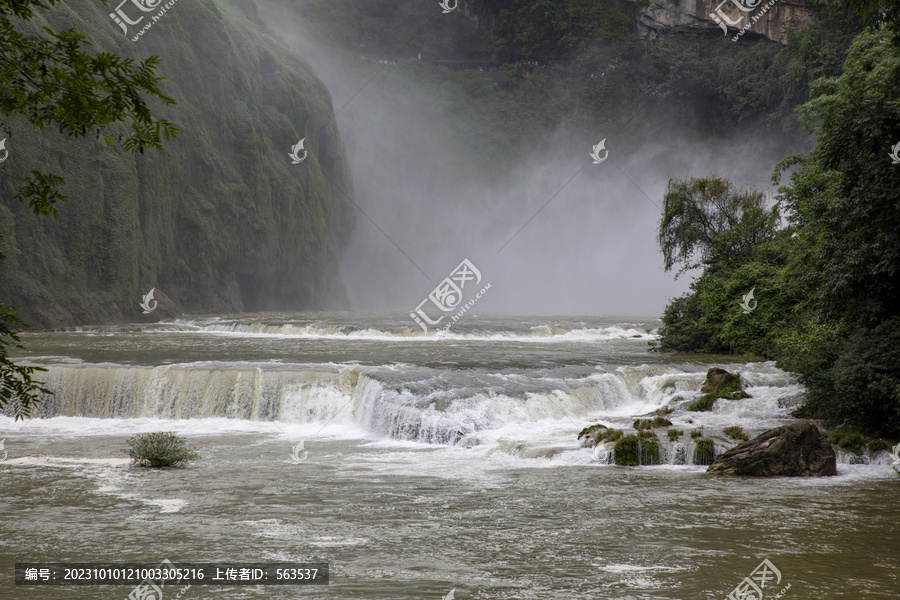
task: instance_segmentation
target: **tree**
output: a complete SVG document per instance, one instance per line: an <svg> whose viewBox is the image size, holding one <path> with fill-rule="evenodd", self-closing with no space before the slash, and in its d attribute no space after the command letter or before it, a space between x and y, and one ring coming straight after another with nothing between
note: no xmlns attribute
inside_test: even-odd
<svg viewBox="0 0 900 600"><path fill-rule="evenodd" d="M38 15L37 10L49 11L60 0L0 0L0 114L4 117L22 116L35 127L46 130L51 125L70 136L102 135L108 145L117 142L108 132L113 124L130 123L130 135L117 138L127 151L142 153L145 148L162 150L162 140L175 138L180 131L171 121L154 119L145 96L170 104L175 102L162 93L157 84L165 78L156 76L156 69L161 60L154 56L138 62L107 52L88 52L91 45L85 36L72 29L57 32L47 27L39 29L31 23ZM0 410L15 398L15 418L28 416L40 393L48 391L30 377L38 369L16 365L8 359L8 348L20 346L15 328L25 326L15 315L15 308L0 305ZM21 184L12 200L25 201L36 215L57 217L56 202L68 200L61 190L65 182L63 177L33 169L29 176L19 177L0 170L0 174L17 179ZM9 133L9 124L3 124L2 129Z"/></svg>
<svg viewBox="0 0 900 600"><path fill-rule="evenodd" d="M800 167L790 176L790 185L783 189L783 202L796 234L790 253L789 276L804 290L798 309L804 324L785 338L782 366L799 372L808 392L806 410L833 426L843 421L879 435L900 436L900 228L900 167L892 164L891 150L900 140L900 36L887 21L882 29L861 33L851 46L841 76L820 80L813 88L813 98L801 108L808 125L817 135L817 146L807 155L789 157L778 167L776 178L790 167Z"/></svg>
<svg viewBox="0 0 900 600"><path fill-rule="evenodd" d="M658 233L658 242L664 257L666 271L671 270L678 262L682 265L675 277L689 270L700 267L703 262L732 261L750 248L773 234L778 220L777 210L766 211L763 193L750 189L738 189L726 180L714 177L669 181L664 197L663 214Z"/></svg>

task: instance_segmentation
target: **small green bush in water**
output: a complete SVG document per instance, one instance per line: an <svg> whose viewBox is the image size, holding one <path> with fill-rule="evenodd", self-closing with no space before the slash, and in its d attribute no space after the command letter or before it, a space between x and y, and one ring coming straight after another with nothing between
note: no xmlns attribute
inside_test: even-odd
<svg viewBox="0 0 900 600"><path fill-rule="evenodd" d="M723 429L723 433L729 437L736 440L746 441L750 438L743 432L741 427L737 426L731 426Z"/></svg>
<svg viewBox="0 0 900 600"><path fill-rule="evenodd" d="M715 451L713 441L706 438L697 440L694 450L694 465L710 465L715 459Z"/></svg>
<svg viewBox="0 0 900 600"><path fill-rule="evenodd" d="M657 416L652 419L638 419L634 421L633 426L637 431L661 427L667 427L672 425L671 421L661 416Z"/></svg>
<svg viewBox="0 0 900 600"><path fill-rule="evenodd" d="M842 429L834 429L829 435L829 439L831 443L846 451L859 455L862 451L862 446L868 441L867 437L858 431L850 429Z"/></svg>
<svg viewBox="0 0 900 600"><path fill-rule="evenodd" d="M668 436L670 440L674 442L676 440L682 435L683 435L683 431L678 430L674 429L669 429L667 433Z"/></svg>
<svg viewBox="0 0 900 600"><path fill-rule="evenodd" d="M129 447L128 452L134 464L144 467L160 468L165 467L185 467L189 462L200 458L195 448L188 446L186 440L170 432L154 432L133 436L127 440Z"/></svg>
<svg viewBox="0 0 900 600"><path fill-rule="evenodd" d="M701 430L694 430L693 432L692 430L690 435L692 439L695 439L701 437L703 435Z"/></svg>
<svg viewBox="0 0 900 600"><path fill-rule="evenodd" d="M656 436L648 432L641 432L641 435L627 435L618 439L614 447L615 464L621 466L631 466L659 464L659 445Z"/></svg>
<svg viewBox="0 0 900 600"><path fill-rule="evenodd" d="M710 394L705 394L688 406L687 410L692 411L711 411L717 398Z"/></svg>
<svg viewBox="0 0 900 600"><path fill-rule="evenodd" d="M654 465L659 464L659 445L658 440L655 435L651 438L647 437L640 437L640 445L641 465Z"/></svg>
<svg viewBox="0 0 900 600"><path fill-rule="evenodd" d="M615 464L621 466L637 466L638 464L640 439L635 435L627 435L616 441L614 448Z"/></svg>
<svg viewBox="0 0 900 600"><path fill-rule="evenodd" d="M597 439L607 442L611 442L615 441L619 439L623 436L622 430L612 429L605 432L604 435Z"/></svg>

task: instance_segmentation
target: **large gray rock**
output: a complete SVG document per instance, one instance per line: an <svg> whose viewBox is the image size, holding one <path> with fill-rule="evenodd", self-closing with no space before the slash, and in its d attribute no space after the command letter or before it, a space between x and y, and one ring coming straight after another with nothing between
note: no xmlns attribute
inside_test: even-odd
<svg viewBox="0 0 900 600"><path fill-rule="evenodd" d="M800 422L770 430L727 451L718 457L708 469L709 473L768 477L787 476L829 476L836 475L836 459L834 449L815 424L808 422Z"/></svg>

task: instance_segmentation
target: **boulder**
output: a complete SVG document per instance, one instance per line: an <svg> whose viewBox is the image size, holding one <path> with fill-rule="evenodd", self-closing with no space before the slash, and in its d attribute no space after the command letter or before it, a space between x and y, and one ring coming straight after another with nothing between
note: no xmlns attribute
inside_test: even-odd
<svg viewBox="0 0 900 600"><path fill-rule="evenodd" d="M701 388L701 392L706 393L712 393L724 388L730 391L734 389L740 389L740 376L736 374L732 374L722 368L714 367L708 370L705 383Z"/></svg>
<svg viewBox="0 0 900 600"><path fill-rule="evenodd" d="M765 476L829 476L836 475L836 456L833 448L814 423L805 421L770 430L721 454L706 471L710 473L730 475Z"/></svg>

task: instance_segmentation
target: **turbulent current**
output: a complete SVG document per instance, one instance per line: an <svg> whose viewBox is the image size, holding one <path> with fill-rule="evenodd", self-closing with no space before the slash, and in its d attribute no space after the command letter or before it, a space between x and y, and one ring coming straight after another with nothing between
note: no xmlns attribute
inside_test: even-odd
<svg viewBox="0 0 900 600"><path fill-rule="evenodd" d="M447 332L424 334L412 320L384 314L334 313L197 317L150 325L29 333L21 360L48 369L40 375L49 390L30 421L0 417L6 460L0 460L0 598L127 598L129 587L33 587L12 585L12 564L33 561L111 562L317 561L331 564L329 587L192 587L181 598L443 598L454 588L456 598L580 598L641 599L724 598L767 557L779 569L786 598L895 598L900 587L897 484L888 456L839 457L838 477L815 480L752 480L712 478L694 460L694 433L712 440L717 454L737 443L722 432L735 424L750 436L788 422L804 391L794 377L769 363L666 355L649 351L658 322L596 318L494 318L469 314ZM591 449L578 440L579 430L595 423L630 432L634 419L665 411L672 425L660 429L658 466L614 467L611 443ZM174 430L198 447L202 458L187 469L152 472L129 466L123 447L131 434ZM739 373L750 399L718 401L711 412L688 412L711 365ZM291 454L303 440L305 459Z"/></svg>

